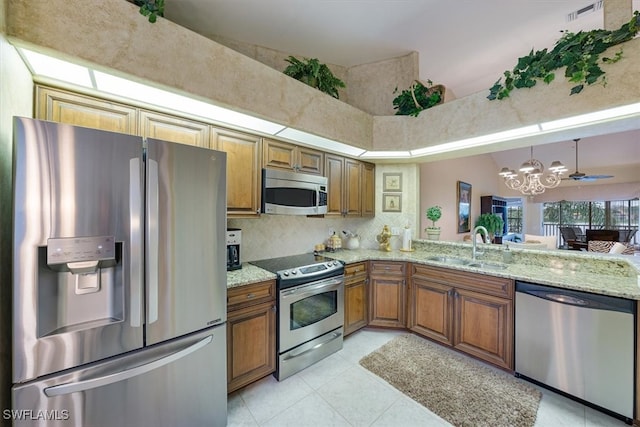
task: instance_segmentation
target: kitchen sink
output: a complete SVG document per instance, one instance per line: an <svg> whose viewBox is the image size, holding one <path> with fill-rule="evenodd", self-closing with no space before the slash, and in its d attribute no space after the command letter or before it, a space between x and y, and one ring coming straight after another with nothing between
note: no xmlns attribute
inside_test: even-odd
<svg viewBox="0 0 640 427"><path fill-rule="evenodd" d="M458 265L467 265L471 263L472 262L471 260L459 258L442 256L431 256L427 258L427 260L439 262L447 264Z"/></svg>
<svg viewBox="0 0 640 427"><path fill-rule="evenodd" d="M507 265L505 264L486 262L470 262L472 263L465 264L469 267L494 270L503 270L507 268Z"/></svg>

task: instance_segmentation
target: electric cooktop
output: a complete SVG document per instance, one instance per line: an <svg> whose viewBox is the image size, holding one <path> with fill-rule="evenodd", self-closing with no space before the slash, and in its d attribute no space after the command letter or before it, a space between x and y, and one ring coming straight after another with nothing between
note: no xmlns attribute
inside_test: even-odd
<svg viewBox="0 0 640 427"><path fill-rule="evenodd" d="M253 261L250 261L251 264L276 274L279 288L296 285L294 284L306 283L317 280L342 274L344 273L344 263L321 255L317 255L313 253L304 254Z"/></svg>

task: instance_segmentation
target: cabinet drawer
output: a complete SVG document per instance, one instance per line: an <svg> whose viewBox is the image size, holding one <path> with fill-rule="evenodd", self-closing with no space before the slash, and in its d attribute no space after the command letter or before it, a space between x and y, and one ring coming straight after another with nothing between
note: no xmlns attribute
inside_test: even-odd
<svg viewBox="0 0 640 427"><path fill-rule="evenodd" d="M386 262L374 261L370 263L370 274L404 276L405 272L406 264L403 262Z"/></svg>
<svg viewBox="0 0 640 427"><path fill-rule="evenodd" d="M513 280L499 277L476 273L465 272L451 269L413 264L412 275L431 279L437 281L446 283L455 287L469 290L505 298L512 299L514 295L514 289Z"/></svg>
<svg viewBox="0 0 640 427"><path fill-rule="evenodd" d="M240 309L240 308L258 303L275 300L275 281L267 281L254 284L228 289L227 294L227 303L228 311Z"/></svg>
<svg viewBox="0 0 640 427"><path fill-rule="evenodd" d="M349 279L350 277L362 275L367 273L367 263L365 262L361 262L359 263L355 263L346 265L344 275L345 275L345 279Z"/></svg>

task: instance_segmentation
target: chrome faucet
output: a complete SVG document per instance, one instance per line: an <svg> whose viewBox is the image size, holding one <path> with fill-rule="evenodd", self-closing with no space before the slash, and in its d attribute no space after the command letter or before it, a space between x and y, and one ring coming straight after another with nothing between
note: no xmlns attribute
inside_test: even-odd
<svg viewBox="0 0 640 427"><path fill-rule="evenodd" d="M484 232L485 240L486 243L490 243L489 234L487 230L484 226L477 226L473 229L472 238L472 258L475 262L477 254L478 255L482 255L485 253L481 251L477 251L477 241L476 236L479 230Z"/></svg>

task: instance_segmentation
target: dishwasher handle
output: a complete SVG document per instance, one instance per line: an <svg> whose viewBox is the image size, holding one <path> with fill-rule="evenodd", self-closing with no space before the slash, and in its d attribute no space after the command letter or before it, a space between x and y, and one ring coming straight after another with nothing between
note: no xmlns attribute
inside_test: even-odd
<svg viewBox="0 0 640 427"><path fill-rule="evenodd" d="M636 310L636 301L605 295L591 293L530 283L526 282L516 281L516 293L524 293L546 300L562 304L590 309L604 310L635 314Z"/></svg>

